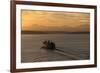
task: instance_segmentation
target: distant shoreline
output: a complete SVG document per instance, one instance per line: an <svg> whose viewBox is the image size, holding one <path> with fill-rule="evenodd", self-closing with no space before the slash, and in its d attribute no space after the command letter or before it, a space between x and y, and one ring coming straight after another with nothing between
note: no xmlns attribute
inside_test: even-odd
<svg viewBox="0 0 100 73"><path fill-rule="evenodd" d="M71 32L59 31L46 31L48 32L40 31L21 31L22 34L89 34L91 32Z"/></svg>

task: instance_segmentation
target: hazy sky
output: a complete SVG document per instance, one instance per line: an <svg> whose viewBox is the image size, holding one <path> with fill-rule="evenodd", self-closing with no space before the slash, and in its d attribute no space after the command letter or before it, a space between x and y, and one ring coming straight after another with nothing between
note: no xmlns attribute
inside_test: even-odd
<svg viewBox="0 0 100 73"><path fill-rule="evenodd" d="M87 32L85 31L89 32L90 16L90 14L89 13L85 13L71 12L62 12L58 11L60 12L52 11L38 11L32 10L34 11L30 10L22 10L22 15L21 13L22 21L22 30L25 31L23 30L30 31L59 31L74 32L85 32L83 31Z"/></svg>

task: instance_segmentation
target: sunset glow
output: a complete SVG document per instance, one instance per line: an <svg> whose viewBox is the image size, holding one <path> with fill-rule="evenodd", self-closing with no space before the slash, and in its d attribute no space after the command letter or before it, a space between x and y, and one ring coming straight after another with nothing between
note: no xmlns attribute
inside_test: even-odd
<svg viewBox="0 0 100 73"><path fill-rule="evenodd" d="M59 31L74 32L89 32L90 24L89 26L90 22L90 15L89 13L85 13L71 12L62 12L58 11L60 12L52 11L38 11L32 10L34 11L30 10L22 10L21 16L22 24L22 31Z"/></svg>

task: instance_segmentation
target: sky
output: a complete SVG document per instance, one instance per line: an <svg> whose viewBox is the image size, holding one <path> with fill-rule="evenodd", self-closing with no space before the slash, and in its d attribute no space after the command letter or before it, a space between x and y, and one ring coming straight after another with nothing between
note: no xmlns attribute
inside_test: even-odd
<svg viewBox="0 0 100 73"><path fill-rule="evenodd" d="M58 31L73 32L89 32L90 22L90 14L88 13L84 13L80 12L82 13L76 12L66 12L62 11L64 12L58 11L44 11L28 10L22 10L21 13L21 17L22 23L21 21L22 27L22 31Z"/></svg>

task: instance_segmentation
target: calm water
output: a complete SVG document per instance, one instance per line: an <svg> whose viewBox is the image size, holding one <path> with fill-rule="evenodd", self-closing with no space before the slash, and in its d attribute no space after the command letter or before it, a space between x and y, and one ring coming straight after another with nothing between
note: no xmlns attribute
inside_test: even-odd
<svg viewBox="0 0 100 73"><path fill-rule="evenodd" d="M89 44L90 46L89 40L90 42L89 38L89 34L22 34L22 38L21 42L22 42L21 58L22 56L21 61L24 62L37 62L50 61L54 61L69 60L80 60L89 59ZM55 42L57 49L63 50L66 55L64 55L56 51L51 51L40 49L41 48L43 44L41 43L45 40L50 40L54 42Z"/></svg>

